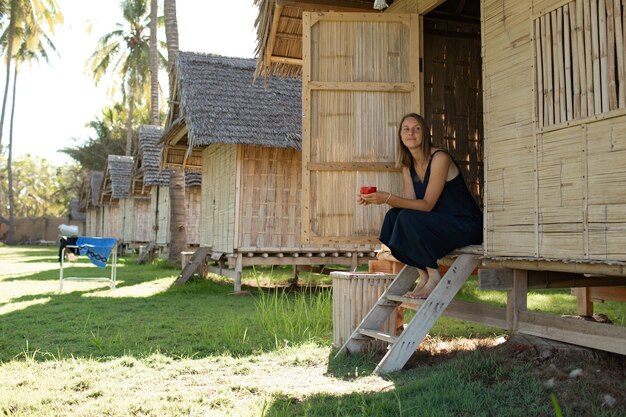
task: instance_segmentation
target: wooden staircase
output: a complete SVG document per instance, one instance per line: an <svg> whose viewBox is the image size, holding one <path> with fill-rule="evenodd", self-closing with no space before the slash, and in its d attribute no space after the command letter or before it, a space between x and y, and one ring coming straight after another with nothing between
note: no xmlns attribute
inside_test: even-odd
<svg viewBox="0 0 626 417"><path fill-rule="evenodd" d="M189 260L189 261L183 269L181 273L175 282L175 284L181 284L186 282L197 270L202 263L204 263L206 258L211 250L211 247L200 247L196 249L196 250Z"/></svg>
<svg viewBox="0 0 626 417"><path fill-rule="evenodd" d="M405 299L403 295L412 288L419 274L416 268L409 266L404 267L370 311L364 318L349 338L337 353L338 355L345 351L352 353L362 352L374 338L389 343L388 351L374 370L378 374L400 370L406 363L465 282L479 262L479 256L463 254L458 256L431 294L424 302L399 336L389 335L378 331L386 320Z"/></svg>

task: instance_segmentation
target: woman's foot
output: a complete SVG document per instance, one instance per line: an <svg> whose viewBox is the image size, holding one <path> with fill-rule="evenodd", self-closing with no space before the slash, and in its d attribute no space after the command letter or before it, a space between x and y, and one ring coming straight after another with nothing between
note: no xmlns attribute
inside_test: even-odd
<svg viewBox="0 0 626 417"><path fill-rule="evenodd" d="M428 268L428 278L424 285L420 289L419 291L415 292L414 297L410 297L412 298L423 299L427 299L428 297L440 281L441 280L441 276L438 270L434 269Z"/></svg>
<svg viewBox="0 0 626 417"><path fill-rule="evenodd" d="M424 271L423 273L420 269L420 276L416 285L414 289L404 294L404 297L409 298L419 298L417 295L427 283L429 279L428 274Z"/></svg>

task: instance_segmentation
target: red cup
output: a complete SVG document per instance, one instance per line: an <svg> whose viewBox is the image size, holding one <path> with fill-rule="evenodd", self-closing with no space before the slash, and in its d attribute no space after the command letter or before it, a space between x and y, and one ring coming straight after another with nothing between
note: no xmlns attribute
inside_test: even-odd
<svg viewBox="0 0 626 417"><path fill-rule="evenodd" d="M374 186L364 186L360 187L360 194L369 194L373 193L377 191L377 188Z"/></svg>

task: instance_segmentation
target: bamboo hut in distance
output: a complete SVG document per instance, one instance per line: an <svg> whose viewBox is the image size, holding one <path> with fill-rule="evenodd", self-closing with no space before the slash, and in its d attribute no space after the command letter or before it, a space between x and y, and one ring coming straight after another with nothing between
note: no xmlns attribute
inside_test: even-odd
<svg viewBox="0 0 626 417"><path fill-rule="evenodd" d="M143 125L139 132L139 149L134 171L133 187L136 193L146 193L150 195L150 211L152 230L150 241L155 243L159 248L166 248L169 243L170 233L169 227L170 217L169 188L170 179L169 172L160 168L160 158L161 150L159 143L163 135L163 129L157 126ZM187 243L191 246L197 246L200 242L199 228L200 224L200 204L202 178L200 173L188 171L185 175L185 193L187 212Z"/></svg>
<svg viewBox="0 0 626 417"><path fill-rule="evenodd" d="M108 155L99 195L99 203L101 207L101 216L103 237L109 237L116 238L120 244L128 243L127 238L130 240L130 234L132 233L133 213L132 202L126 202L131 199L129 193L131 182L131 175L133 164L133 158L129 156Z"/></svg>
<svg viewBox="0 0 626 417"><path fill-rule="evenodd" d="M201 169L203 174L201 246L211 246L213 260L223 256L234 269L235 289L240 290L240 277L243 266L257 264L285 264L289 265L340 264L355 265L366 262L373 254L371 245L340 245L335 242L316 246L303 244L300 233L301 195L301 80L272 77L254 82L255 61L251 59L235 58L185 52L178 54L176 93L164 138L167 163L182 163L184 158L176 159L180 152L201 152L201 158L197 159L193 155L185 161L187 167Z"/></svg>
<svg viewBox="0 0 626 417"><path fill-rule="evenodd" d="M95 237L102 236L101 220L101 213L99 207L98 197L103 173L99 171L91 171L84 176L79 193L79 209L85 213L85 223L84 234L87 236L91 236Z"/></svg>
<svg viewBox="0 0 626 417"><path fill-rule="evenodd" d="M461 163L475 197L482 203L485 219L481 266L511 271L509 315L482 318L519 331L626 354L624 328L584 322L574 323L526 311L527 287L571 286L578 297L580 314L590 315L593 300L604 299L626 301L624 282L626 275L626 202L624 158L626 150L626 68L623 51L625 6L617 3L549 0L489 1L394 0L384 13L371 13L374 1L305 1L266 0L259 2L257 75L302 75L303 84L303 203L309 207L324 207L321 177L332 183L337 195L352 195L366 165L377 164L377 186L393 192L394 139L396 122L409 110L427 115L436 145L446 147ZM323 238L359 241L363 238L353 230L341 231L340 222L348 223L359 212L336 206L303 212L303 235L312 241ZM437 56L454 50L454 43L473 39L460 62L467 62L464 68ZM327 150L337 145L359 150L344 160L325 160ZM465 92L459 91L456 77L464 77ZM376 217L373 227L378 228L383 217ZM478 68L471 60L472 55L480 59ZM453 71L453 84L444 79Z"/></svg>

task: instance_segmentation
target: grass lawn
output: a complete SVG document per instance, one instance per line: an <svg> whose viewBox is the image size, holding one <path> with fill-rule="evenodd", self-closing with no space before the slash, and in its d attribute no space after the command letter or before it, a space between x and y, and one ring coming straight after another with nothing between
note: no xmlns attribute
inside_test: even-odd
<svg viewBox="0 0 626 417"><path fill-rule="evenodd" d="M0 415L17 416L477 416L626 416L626 366L622 356L567 354L543 357L506 341L501 330L444 318L440 319L409 364L407 370L379 377L372 372L380 357L375 354L334 357L332 345L332 297L328 277L313 274L300 276L304 281L315 281L316 287L288 293L280 289L247 288L251 296L234 296L231 281L215 275L172 287L179 270L168 268L161 262L137 266L135 256L118 259L118 288L111 291L105 282L67 281L59 294L57 248L0 246ZM561 314L575 314L576 301L566 290L534 292L529 297L529 308ZM280 286L290 280L291 268L258 268L247 270L242 281ZM475 278L466 283L458 298L504 305L504 292L478 292ZM626 306L608 302L596 306L596 311L607 315L616 325L625 325ZM103 274L96 267L78 263L81 274Z"/></svg>

